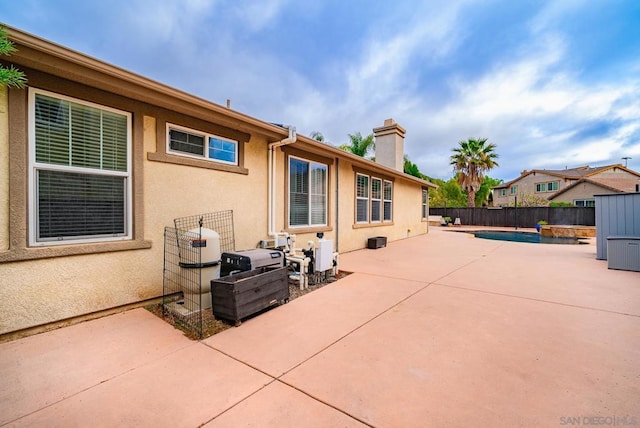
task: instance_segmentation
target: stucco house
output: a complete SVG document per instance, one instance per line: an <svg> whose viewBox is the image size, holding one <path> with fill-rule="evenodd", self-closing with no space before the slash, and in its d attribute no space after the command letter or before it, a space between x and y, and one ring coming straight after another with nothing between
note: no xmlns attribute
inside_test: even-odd
<svg viewBox="0 0 640 428"><path fill-rule="evenodd" d="M635 192L640 182L640 173L627 168L620 164L598 167L584 166L570 169L554 170L536 169L522 172L518 178L493 188L493 198L494 206L504 206L513 205L516 196L521 200L528 195L532 195L556 202L567 202L577 206L595 206L595 200L594 195L598 194L616 192Z"/></svg>
<svg viewBox="0 0 640 428"><path fill-rule="evenodd" d="M71 318L138 304L162 294L163 230L179 217L233 209L236 250L250 249L275 232L295 233L298 243L313 239L319 231L332 240L336 253L365 248L368 237L385 236L391 241L428 232L428 189L432 184L403 173L404 128L390 119L374 129L378 149L375 163L298 134L293 128L275 125L191 95L10 27L7 33L19 51L0 60L5 65L14 65L26 73L29 85L24 89L0 88L0 335Z"/></svg>

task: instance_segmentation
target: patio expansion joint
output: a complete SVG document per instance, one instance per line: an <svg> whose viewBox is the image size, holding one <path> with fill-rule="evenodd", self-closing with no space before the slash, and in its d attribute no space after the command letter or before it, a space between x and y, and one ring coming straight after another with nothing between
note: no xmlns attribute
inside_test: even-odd
<svg viewBox="0 0 640 428"><path fill-rule="evenodd" d="M520 296L477 289L434 282L433 285L442 287L451 288L473 292L507 297L550 304L594 311L608 313L618 315L640 318L640 314L634 314L603 309L572 304L540 299L530 297Z"/></svg>
<svg viewBox="0 0 640 428"><path fill-rule="evenodd" d="M270 378L271 380L261 387L246 396L202 424L203 425L211 422L234 408L250 398L270 385L276 382L293 389L316 401L341 413L348 417L357 421L365 426L374 427L373 425L339 408L334 405L314 396L307 392L283 380L282 377L301 365L313 358L361 327L361 325L348 333L290 369L277 376L274 376L267 372L206 343L200 342L204 345L232 359L237 362L261 373Z"/></svg>
<svg viewBox="0 0 640 428"><path fill-rule="evenodd" d="M135 371L143 367L154 363L160 360L185 349L191 346L194 346L198 344L197 342L192 342L169 353L164 355L160 358L151 360L137 366L133 367L102 380L99 381L94 384L51 402L37 409L22 415L10 421L8 421L0 425L0 428L17 422L22 419L46 409L52 407L93 389L103 384Z"/></svg>
<svg viewBox="0 0 640 428"><path fill-rule="evenodd" d="M215 415L211 418L201 423L200 426L203 426L213 421L224 414L228 412L250 398L278 380L269 375L259 370L254 368L255 369L268 376L272 379L263 385L263 386L257 389L246 396L238 400L237 402ZM208 345L205 345L219 352L222 352ZM229 357L231 358L242 363L242 362L230 356ZM252 368L249 364L244 364Z"/></svg>

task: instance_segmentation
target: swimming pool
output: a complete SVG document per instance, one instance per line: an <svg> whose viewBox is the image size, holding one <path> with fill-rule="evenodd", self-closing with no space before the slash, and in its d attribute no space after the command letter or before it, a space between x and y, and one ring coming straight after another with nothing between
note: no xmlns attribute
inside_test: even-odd
<svg viewBox="0 0 640 428"><path fill-rule="evenodd" d="M470 231L466 233L472 233L477 238L495 240L518 242L542 244L587 244L574 237L553 237L543 236L538 233L530 232L504 231L490 231Z"/></svg>

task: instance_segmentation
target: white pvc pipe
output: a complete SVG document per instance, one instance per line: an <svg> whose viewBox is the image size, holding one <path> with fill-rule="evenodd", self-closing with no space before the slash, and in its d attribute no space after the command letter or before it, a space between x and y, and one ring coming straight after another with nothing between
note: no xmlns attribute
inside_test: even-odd
<svg viewBox="0 0 640 428"><path fill-rule="evenodd" d="M278 147L295 143L297 140L296 128L292 126L287 126L289 132L289 136L282 140L268 144L268 228L268 235L273 238L276 242L279 234L275 231L276 193L276 154L275 149Z"/></svg>

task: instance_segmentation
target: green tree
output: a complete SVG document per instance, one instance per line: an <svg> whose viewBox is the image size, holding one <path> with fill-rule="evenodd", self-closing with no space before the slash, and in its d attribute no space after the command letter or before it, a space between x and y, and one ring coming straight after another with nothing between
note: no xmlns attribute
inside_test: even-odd
<svg viewBox="0 0 640 428"><path fill-rule="evenodd" d="M325 142L325 138L321 132L317 131L312 131L310 135L311 138L319 142Z"/></svg>
<svg viewBox="0 0 640 428"><path fill-rule="evenodd" d="M485 175L478 191L476 192L475 201L476 206L483 206L488 203L489 197L491 196L493 187L497 186L503 183L503 179L496 179L486 176Z"/></svg>
<svg viewBox="0 0 640 428"><path fill-rule="evenodd" d="M342 145L338 147L340 149L362 157L366 157L370 150L375 149L375 144L373 134L370 134L365 137L362 136L360 132L353 134L348 134L350 140L350 144Z"/></svg>
<svg viewBox="0 0 640 428"><path fill-rule="evenodd" d="M453 177L445 181L441 179L426 177L429 181L437 185L437 189L429 188L430 207L465 207L467 202L467 197L460 186L456 178Z"/></svg>
<svg viewBox="0 0 640 428"><path fill-rule="evenodd" d="M26 84L27 80L23 72L17 69L12 65L8 68L0 65L0 86L23 88ZM13 44L8 38L6 28L0 26L0 56L9 56L16 51L16 50Z"/></svg>
<svg viewBox="0 0 640 428"><path fill-rule="evenodd" d="M454 166L454 170L459 183L461 187L467 194L467 207L475 207L475 195L479 189L482 182L484 173L498 165L495 160L499 156L493 150L497 147L493 144L486 144L487 138L482 139L471 139L459 142L459 147L453 149L453 154L450 158L450 164Z"/></svg>
<svg viewBox="0 0 640 428"><path fill-rule="evenodd" d="M406 154L404 157L404 163L403 167L404 173L420 178L424 180L429 180L429 178L420 172L420 171L417 165L410 161L410 160Z"/></svg>

